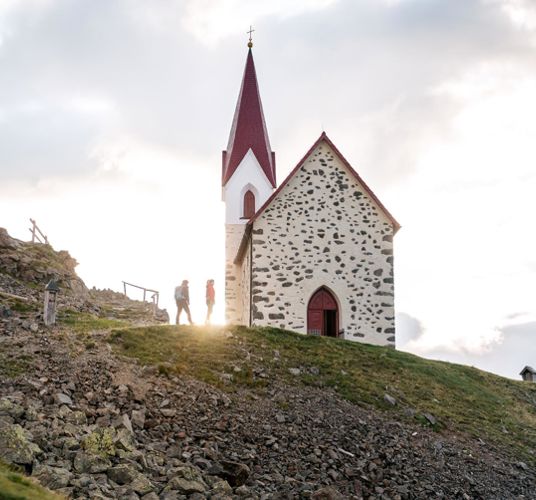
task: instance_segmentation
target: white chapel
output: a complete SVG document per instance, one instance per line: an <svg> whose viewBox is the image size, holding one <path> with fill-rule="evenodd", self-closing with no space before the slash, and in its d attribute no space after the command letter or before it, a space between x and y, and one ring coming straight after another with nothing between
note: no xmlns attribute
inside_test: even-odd
<svg viewBox="0 0 536 500"><path fill-rule="evenodd" d="M225 302L227 323L253 326L273 326L311 335L322 335L382 345L395 345L394 277L393 268L393 238L400 226L326 134L322 133L284 181L277 186L275 154L271 148L262 107L250 42L246 63L227 148L222 155L222 196L225 204L226 248Z"/></svg>

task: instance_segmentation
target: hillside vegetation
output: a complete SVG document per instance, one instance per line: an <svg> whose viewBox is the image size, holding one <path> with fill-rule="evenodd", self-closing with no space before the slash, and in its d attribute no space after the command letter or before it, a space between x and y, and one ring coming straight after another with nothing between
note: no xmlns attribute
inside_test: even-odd
<svg viewBox="0 0 536 500"><path fill-rule="evenodd" d="M536 462L536 385L514 381L471 367L426 359L392 349L334 339L307 336L270 328L219 328L153 326L113 330L110 340L117 352L138 359L144 364L156 364L161 372L187 375L230 391L245 387L262 392L275 382L331 388L348 400L358 405L369 405L393 412L403 419L415 419L440 431L465 433L473 437L504 448L530 462Z"/></svg>
<svg viewBox="0 0 536 500"><path fill-rule="evenodd" d="M61 497L39 486L35 481L16 472L10 467L0 462L0 500L61 500Z"/></svg>
<svg viewBox="0 0 536 500"><path fill-rule="evenodd" d="M48 246L14 240L0 227L0 500L70 498L214 499L271 498L384 500L479 499L534 498L536 433L536 384L515 382L468 367L426 360L390 349L332 339L309 337L275 329L155 326L168 320L167 312L109 290L89 290L75 272L76 261L66 252L56 252ZM57 326L44 327L41 314L45 284L53 277L59 284Z"/></svg>

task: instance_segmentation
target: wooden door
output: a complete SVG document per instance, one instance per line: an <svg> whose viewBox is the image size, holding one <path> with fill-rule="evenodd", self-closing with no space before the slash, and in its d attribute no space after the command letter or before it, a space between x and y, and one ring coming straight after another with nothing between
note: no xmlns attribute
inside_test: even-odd
<svg viewBox="0 0 536 500"><path fill-rule="evenodd" d="M337 302L329 290L323 287L314 293L309 302L307 314L307 333L311 335L318 335L338 337L338 307Z"/></svg>

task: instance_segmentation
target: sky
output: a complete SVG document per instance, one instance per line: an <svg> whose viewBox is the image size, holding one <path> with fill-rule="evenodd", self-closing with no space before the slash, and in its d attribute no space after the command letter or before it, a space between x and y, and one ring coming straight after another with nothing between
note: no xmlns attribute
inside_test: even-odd
<svg viewBox="0 0 536 500"><path fill-rule="evenodd" d="M189 278L194 321L204 321L204 284L209 277L216 280L216 321L223 321L224 225L221 197L221 152L226 146L247 52L247 29L254 25L254 56L271 144L276 153L278 178L281 182L324 130L403 226L395 238L397 348L427 357L465 363L516 379L524 365L536 365L536 232L534 228L536 197L536 2L527 0L151 0L0 0L0 225L17 238L28 239L29 217L36 219L56 249L67 249L79 262L78 271L88 286L121 290L121 280L160 290L163 304L174 317L173 289L182 279Z"/></svg>

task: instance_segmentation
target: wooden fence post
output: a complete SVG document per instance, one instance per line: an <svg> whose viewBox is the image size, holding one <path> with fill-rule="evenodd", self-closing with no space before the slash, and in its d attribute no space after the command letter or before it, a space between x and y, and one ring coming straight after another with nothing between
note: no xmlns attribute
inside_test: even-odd
<svg viewBox="0 0 536 500"><path fill-rule="evenodd" d="M136 288L143 290L143 301L146 302L147 300L147 292L152 293L150 297L153 307L153 316L156 317L156 313L158 308L159 302L159 291L154 290L143 287L126 282L122 280L124 292L124 295L127 296L127 285Z"/></svg>
<svg viewBox="0 0 536 500"><path fill-rule="evenodd" d="M32 234L32 243L38 242L43 244L47 244L48 246L49 242L47 236L43 233L37 225L37 224L34 220L30 218L30 222L32 223L32 228L28 228Z"/></svg>
<svg viewBox="0 0 536 500"><path fill-rule="evenodd" d="M50 280L45 288L44 305L43 319L46 326L50 326L55 324L56 318L57 295L59 291L59 288L57 284L54 280Z"/></svg>
<svg viewBox="0 0 536 500"><path fill-rule="evenodd" d="M36 242L35 241L36 234L35 233L35 229L36 225L34 220L32 219L30 219L30 220L32 224L32 228L30 228L30 232L32 233L32 243Z"/></svg>

